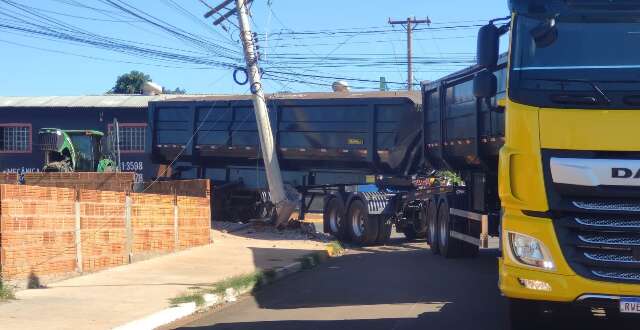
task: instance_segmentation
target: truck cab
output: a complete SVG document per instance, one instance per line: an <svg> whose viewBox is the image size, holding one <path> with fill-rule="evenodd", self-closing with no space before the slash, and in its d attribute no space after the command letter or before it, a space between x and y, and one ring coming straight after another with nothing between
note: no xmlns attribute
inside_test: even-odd
<svg viewBox="0 0 640 330"><path fill-rule="evenodd" d="M635 50L640 43L640 3L636 1L513 0L509 2L512 15L504 25L492 24L481 29L478 42L478 64L490 72L497 64L498 36L510 31L507 92L505 104L505 142L499 154L499 195L502 207L501 232L502 257L499 262L501 292L510 299L512 321L524 323L541 306L585 306L598 309L607 314L634 313L640 305L640 170L640 88L640 61ZM495 96L495 78L490 74L478 74L475 83L476 97L485 98Z"/></svg>

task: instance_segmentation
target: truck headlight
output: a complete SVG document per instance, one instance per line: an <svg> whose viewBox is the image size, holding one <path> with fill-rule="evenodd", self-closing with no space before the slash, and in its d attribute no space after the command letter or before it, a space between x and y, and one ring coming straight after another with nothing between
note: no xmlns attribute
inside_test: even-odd
<svg viewBox="0 0 640 330"><path fill-rule="evenodd" d="M555 268L553 261L545 245L537 239L529 236L517 233L509 232L508 237L511 254L516 261L522 264L548 270L551 270Z"/></svg>

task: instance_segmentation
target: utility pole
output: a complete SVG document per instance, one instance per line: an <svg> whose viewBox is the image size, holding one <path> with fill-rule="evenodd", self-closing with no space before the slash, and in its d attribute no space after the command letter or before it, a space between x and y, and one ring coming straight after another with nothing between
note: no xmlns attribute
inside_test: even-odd
<svg viewBox="0 0 640 330"><path fill-rule="evenodd" d="M425 24L430 25L431 21L429 18L421 20L417 20L414 16L414 18L408 17L407 19L402 21L389 19L388 23L392 25L401 25L406 28L407 34L407 64L408 76L407 80L408 86L408 90L411 91L413 84L413 75L412 42L412 36L414 27L420 24Z"/></svg>
<svg viewBox="0 0 640 330"><path fill-rule="evenodd" d="M221 15L213 24L218 25L234 14L237 14L241 40L243 45L246 65L246 73L249 79L261 147L267 179L270 191L270 197L276 208L275 226L284 225L289 219L296 206L296 202L286 193L282 178L266 103L258 63L258 57L250 24L247 4L254 0L235 0L235 9ZM220 11L233 2L234 0L227 0L212 9L204 16L208 18Z"/></svg>

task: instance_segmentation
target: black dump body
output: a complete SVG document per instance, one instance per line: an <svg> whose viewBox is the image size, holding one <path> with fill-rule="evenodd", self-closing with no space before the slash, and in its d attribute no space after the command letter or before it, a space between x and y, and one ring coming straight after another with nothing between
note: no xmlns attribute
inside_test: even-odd
<svg viewBox="0 0 640 330"><path fill-rule="evenodd" d="M281 166L286 182L288 172L336 172L346 171L362 174L381 174L393 176L404 176L417 172L423 165L423 142L422 127L423 117L419 93L393 92L371 92L367 93L314 93L270 95L267 100L272 128L276 141ZM198 98L186 98L151 103L149 111L150 138L146 141L155 163L168 164L176 160L175 164L186 164L201 171L191 176L230 180L229 168L246 168L247 172L255 173L262 164L257 128L251 99L247 96L209 96ZM349 179L339 178L333 175L335 183Z"/></svg>
<svg viewBox="0 0 640 330"><path fill-rule="evenodd" d="M423 106L425 115L424 138L426 166L436 169L449 169L457 172L474 171L497 172L499 150L504 143L504 113L492 111L486 102L476 99L473 93L473 77L481 70L477 67L471 67L433 82L423 83ZM498 94L497 99L504 99L506 90L506 57L503 56L495 73L498 79ZM497 104L496 97L490 101L493 107Z"/></svg>

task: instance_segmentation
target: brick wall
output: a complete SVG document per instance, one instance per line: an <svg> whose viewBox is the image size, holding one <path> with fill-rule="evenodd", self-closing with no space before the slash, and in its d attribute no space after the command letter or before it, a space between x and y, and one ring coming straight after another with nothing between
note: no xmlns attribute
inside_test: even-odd
<svg viewBox="0 0 640 330"><path fill-rule="evenodd" d="M0 184L0 265L3 278L10 280L22 280L32 274L42 279L70 276L80 271L91 272L125 264L136 260L210 243L210 206L208 197L202 197L133 193L121 191L106 191L5 184ZM76 216L79 216L80 248L76 246ZM77 263L78 256L82 261L81 268ZM209 195L208 184L205 196ZM175 229L176 222L178 230L177 237Z"/></svg>
<svg viewBox="0 0 640 330"><path fill-rule="evenodd" d="M35 173L24 173L25 185L32 185L50 187L56 187L116 191L131 191L134 180L135 173L129 172L107 173L81 172L65 173L41 172ZM17 173L0 173L0 184L16 184L18 179Z"/></svg>
<svg viewBox="0 0 640 330"><path fill-rule="evenodd" d="M36 188L28 186L10 185L0 185L0 262L3 278L16 278L27 277L30 273L41 274L55 273L62 274L73 272L75 268L75 252L74 235L75 213L74 209L75 191L71 189L57 188Z"/></svg>

